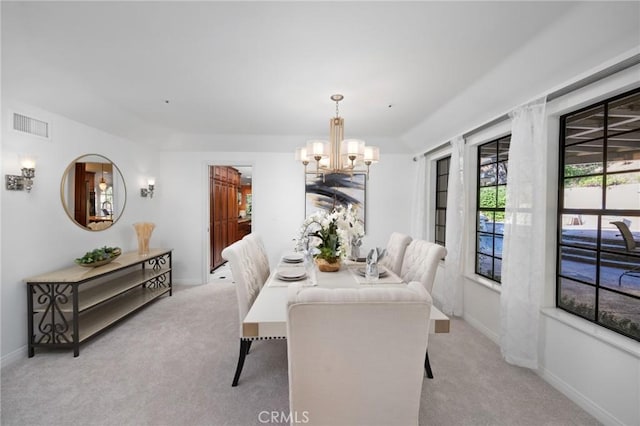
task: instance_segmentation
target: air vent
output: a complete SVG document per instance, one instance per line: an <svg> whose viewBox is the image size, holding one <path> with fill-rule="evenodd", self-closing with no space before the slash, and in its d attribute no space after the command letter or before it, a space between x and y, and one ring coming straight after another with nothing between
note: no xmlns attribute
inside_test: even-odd
<svg viewBox="0 0 640 426"><path fill-rule="evenodd" d="M13 128L14 130L49 139L49 123L16 113L13 113Z"/></svg>

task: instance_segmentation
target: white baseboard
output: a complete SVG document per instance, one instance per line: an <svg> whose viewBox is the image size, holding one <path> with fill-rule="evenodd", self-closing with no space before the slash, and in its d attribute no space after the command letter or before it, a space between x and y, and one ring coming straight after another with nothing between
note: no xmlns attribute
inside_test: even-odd
<svg viewBox="0 0 640 426"><path fill-rule="evenodd" d="M19 360L27 357L28 355L27 345L25 345L3 356L0 360L0 368L4 368L9 365L10 365Z"/></svg>
<svg viewBox="0 0 640 426"><path fill-rule="evenodd" d="M479 321L473 317L465 313L462 318L473 327L479 331L488 338L496 344L499 345L499 335L490 329L485 326Z"/></svg>
<svg viewBox="0 0 640 426"><path fill-rule="evenodd" d="M172 279L172 285L201 285L202 283L201 279L199 278L181 278L179 279Z"/></svg>
<svg viewBox="0 0 640 426"><path fill-rule="evenodd" d="M579 406L606 426L625 426L625 424L619 420L613 415L595 403L577 390L572 386L541 366L537 371L540 377ZM499 335L485 326L479 321L473 317L465 314L463 318L469 324L498 345L499 345Z"/></svg>
<svg viewBox="0 0 640 426"><path fill-rule="evenodd" d="M538 370L539 376L571 400L606 426L624 426L625 424L619 420L613 415L596 404L591 400L554 374L541 366Z"/></svg>

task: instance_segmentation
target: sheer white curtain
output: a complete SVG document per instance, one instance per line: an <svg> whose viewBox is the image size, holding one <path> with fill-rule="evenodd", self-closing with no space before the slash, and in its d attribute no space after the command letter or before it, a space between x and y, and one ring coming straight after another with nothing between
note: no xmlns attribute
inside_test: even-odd
<svg viewBox="0 0 640 426"><path fill-rule="evenodd" d="M512 132L509 153L502 269L501 312L501 329L500 342L502 354L506 361L519 366L536 369L538 365L538 340L539 312L542 293L544 274L546 187L546 145L547 134L546 129L546 97L516 108L510 115L512 122Z"/></svg>
<svg viewBox="0 0 640 426"><path fill-rule="evenodd" d="M464 255L464 250L466 231L465 223L466 207L466 200L464 184L465 152L466 154L465 142L462 136L451 139L452 151L449 172L446 220L446 233L445 237L447 252L445 260L445 270L443 310L446 314L459 316L463 315Z"/></svg>
<svg viewBox="0 0 640 426"><path fill-rule="evenodd" d="M414 197L412 203L412 213L411 234L413 239L426 239L427 221L427 178L429 175L429 168L427 160L424 155L419 155L417 159L417 163L416 178L414 184Z"/></svg>

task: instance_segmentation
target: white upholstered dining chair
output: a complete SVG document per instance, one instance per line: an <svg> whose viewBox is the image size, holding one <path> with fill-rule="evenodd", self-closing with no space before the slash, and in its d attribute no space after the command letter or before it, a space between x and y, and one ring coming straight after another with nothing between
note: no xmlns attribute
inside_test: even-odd
<svg viewBox="0 0 640 426"><path fill-rule="evenodd" d="M400 275L404 282L409 282L416 281L421 283L430 295L433 288L435 277L439 263L447 253L446 248L437 244L422 240L413 240L408 246L405 253ZM433 378L433 373L430 364L428 352L425 352L424 366L428 378Z"/></svg>
<svg viewBox="0 0 640 426"><path fill-rule="evenodd" d="M242 329L243 321L263 286L265 282L262 278L260 272L260 268L249 243L243 240L239 240L224 249L221 253L223 258L229 262L235 285L238 304L240 345L238 362L232 385L237 386L242 370L245 358L249 351L251 344L254 339L243 337Z"/></svg>
<svg viewBox="0 0 640 426"><path fill-rule="evenodd" d="M380 260L380 264L388 269L392 270L395 274L400 275L400 274L405 252L412 239L410 236L397 232L393 232L390 236L386 248L386 255Z"/></svg>
<svg viewBox="0 0 640 426"><path fill-rule="evenodd" d="M327 288L290 286L287 319L290 414L310 425L386 425L417 425L423 379L422 365L428 341L429 320L432 303L431 297L420 283L410 283L407 287L381 288Z"/></svg>
<svg viewBox="0 0 640 426"><path fill-rule="evenodd" d="M266 282L270 274L270 267L267 253L262 240L258 234L250 233L243 237L243 240L247 242L258 267L258 272L263 284Z"/></svg>

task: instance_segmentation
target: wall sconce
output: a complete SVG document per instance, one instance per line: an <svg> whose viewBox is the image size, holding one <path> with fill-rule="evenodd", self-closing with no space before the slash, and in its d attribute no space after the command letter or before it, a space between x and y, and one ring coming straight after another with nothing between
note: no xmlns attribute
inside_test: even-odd
<svg viewBox="0 0 640 426"><path fill-rule="evenodd" d="M147 188L141 188L140 192L142 197L146 197L153 198L154 191L155 185L155 181L153 178L149 178L147 182Z"/></svg>
<svg viewBox="0 0 640 426"><path fill-rule="evenodd" d="M26 157L21 160L21 167L22 175L5 175L6 189L9 190L18 190L22 191L25 190L29 193L32 188L33 184L33 179L35 176L35 160Z"/></svg>

